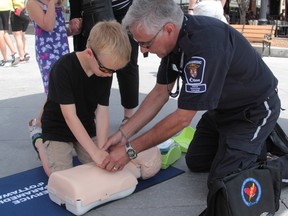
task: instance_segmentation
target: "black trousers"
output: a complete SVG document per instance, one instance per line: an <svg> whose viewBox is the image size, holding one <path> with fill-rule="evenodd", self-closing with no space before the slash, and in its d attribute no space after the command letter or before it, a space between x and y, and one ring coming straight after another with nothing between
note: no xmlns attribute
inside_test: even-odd
<svg viewBox="0 0 288 216"><path fill-rule="evenodd" d="M236 109L223 111L215 110L205 112L197 125L195 134L186 154L186 162L189 169L195 172L209 172L208 183L208 187L213 181L218 180L240 169L247 169L257 161L267 159L261 154L266 150L265 141L273 129L276 123L280 113L280 101L276 92L273 92L265 101Z"/></svg>
<svg viewBox="0 0 288 216"><path fill-rule="evenodd" d="M133 39L129 36L130 41L132 49L130 62L122 69L117 71L117 76L120 93L121 99L121 105L125 108L130 109L135 108L138 106L139 100L139 77L138 56L138 43Z"/></svg>
<svg viewBox="0 0 288 216"><path fill-rule="evenodd" d="M139 69L138 62L139 46L137 42L133 39L131 35L129 35L129 38L132 50L131 55L130 62L122 69L117 72L117 76L119 87L121 98L121 105L125 108L130 109L135 108L138 106L139 102ZM125 8L125 9L117 11L113 11L114 13L115 18L120 24L124 17L128 9L129 8Z"/></svg>

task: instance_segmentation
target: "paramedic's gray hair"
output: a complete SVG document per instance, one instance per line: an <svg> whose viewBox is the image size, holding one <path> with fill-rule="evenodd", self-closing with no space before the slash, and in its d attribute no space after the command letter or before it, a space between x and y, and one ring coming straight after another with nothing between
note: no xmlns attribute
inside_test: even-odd
<svg viewBox="0 0 288 216"><path fill-rule="evenodd" d="M169 22L174 24L180 28L182 24L184 15L182 10L179 5L176 4L174 0L134 0L123 20L122 19L122 24L128 31L131 26L138 28L143 26L147 34L153 34L157 32L163 26Z"/></svg>

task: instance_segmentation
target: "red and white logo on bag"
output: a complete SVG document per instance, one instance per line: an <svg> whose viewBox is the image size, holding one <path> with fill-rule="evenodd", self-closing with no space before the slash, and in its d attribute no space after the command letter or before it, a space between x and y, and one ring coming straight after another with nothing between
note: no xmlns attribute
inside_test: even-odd
<svg viewBox="0 0 288 216"><path fill-rule="evenodd" d="M246 206L251 206L257 204L261 198L262 192L261 186L257 180L253 178L248 178L243 181L241 191L241 195L242 199Z"/></svg>

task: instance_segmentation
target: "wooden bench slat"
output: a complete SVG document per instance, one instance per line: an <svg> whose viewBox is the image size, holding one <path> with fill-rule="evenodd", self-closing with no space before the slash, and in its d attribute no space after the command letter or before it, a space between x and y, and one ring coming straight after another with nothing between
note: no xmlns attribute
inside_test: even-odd
<svg viewBox="0 0 288 216"><path fill-rule="evenodd" d="M271 33L271 30L268 31L266 30L250 29L248 30L249 29L244 29L244 32L242 33L246 34L249 33L247 34L252 33L262 35L268 34L267 33L267 32Z"/></svg>
<svg viewBox="0 0 288 216"><path fill-rule="evenodd" d="M272 38L274 38L276 28L275 25L248 25L232 24L231 26L243 35L250 43L253 42L257 42L262 43L262 53L264 50L264 46L268 46L269 48L269 56L270 54L270 49Z"/></svg>

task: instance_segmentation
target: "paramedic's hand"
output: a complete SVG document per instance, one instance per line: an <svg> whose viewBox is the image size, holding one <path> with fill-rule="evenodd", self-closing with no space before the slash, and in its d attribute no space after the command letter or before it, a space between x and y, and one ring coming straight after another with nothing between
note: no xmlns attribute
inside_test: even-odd
<svg viewBox="0 0 288 216"><path fill-rule="evenodd" d="M130 160L125 150L125 149L124 145L114 145L116 146L112 146L109 148L110 160L108 163L105 158L104 163L106 165L105 169L108 171L113 172L118 171L123 169L124 167Z"/></svg>
<svg viewBox="0 0 288 216"><path fill-rule="evenodd" d="M123 145L127 142L126 141L122 136L120 132L121 131L117 131L117 132L113 134L113 135L109 137L107 142L105 144L102 149L107 150L109 151L111 147L112 148L114 146L119 145L117 144Z"/></svg>

